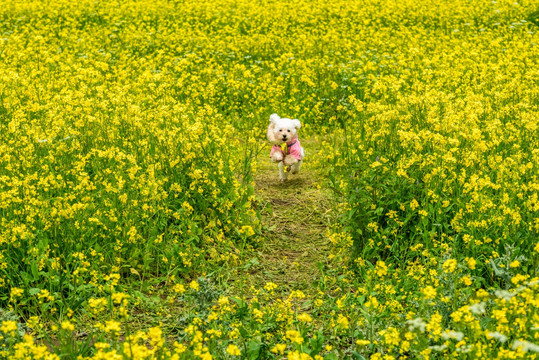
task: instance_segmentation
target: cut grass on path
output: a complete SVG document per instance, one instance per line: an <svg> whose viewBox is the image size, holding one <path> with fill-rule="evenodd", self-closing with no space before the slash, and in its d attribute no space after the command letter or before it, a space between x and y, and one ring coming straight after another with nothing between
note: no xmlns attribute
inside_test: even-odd
<svg viewBox="0 0 539 360"><path fill-rule="evenodd" d="M330 194L322 186L322 181L312 160L319 149L319 143L313 139L305 139L301 141L307 155L301 170L298 174L291 174L286 182L280 182L277 165L269 160L269 149L260 155L257 173L255 179L257 194L263 207L262 216L264 243L258 250L256 264L249 269L251 285L262 286L268 282L276 283L282 291L300 290L307 292L314 288L313 284L321 274L320 268L328 263L329 245L325 233L329 226L332 213L330 205Z"/></svg>

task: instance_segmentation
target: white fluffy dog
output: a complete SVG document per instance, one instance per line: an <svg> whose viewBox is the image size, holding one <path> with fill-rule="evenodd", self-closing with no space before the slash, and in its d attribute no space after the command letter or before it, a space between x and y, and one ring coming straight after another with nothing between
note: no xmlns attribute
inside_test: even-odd
<svg viewBox="0 0 539 360"><path fill-rule="evenodd" d="M301 147L298 139L297 130L301 128L301 124L299 120L295 119L281 118L276 114L270 115L270 123L267 132L267 138L273 145L270 156L273 162L278 162L280 179L283 182L287 180L289 171L294 174L299 172L304 156L304 149Z"/></svg>

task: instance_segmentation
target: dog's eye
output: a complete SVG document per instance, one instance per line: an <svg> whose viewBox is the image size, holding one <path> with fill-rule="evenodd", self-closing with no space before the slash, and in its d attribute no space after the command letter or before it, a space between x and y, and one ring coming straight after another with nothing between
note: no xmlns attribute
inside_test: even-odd
<svg viewBox="0 0 539 360"><path fill-rule="evenodd" d="M280 129L279 132L282 132L282 129Z"/></svg>
<svg viewBox="0 0 539 360"><path fill-rule="evenodd" d="M289 132L290 132L290 130L286 130Z"/></svg>

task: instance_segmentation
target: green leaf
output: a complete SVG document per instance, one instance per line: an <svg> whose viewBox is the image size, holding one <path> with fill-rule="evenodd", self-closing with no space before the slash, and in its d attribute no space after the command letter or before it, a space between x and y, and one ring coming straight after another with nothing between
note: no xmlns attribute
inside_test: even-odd
<svg viewBox="0 0 539 360"><path fill-rule="evenodd" d="M231 298L238 306L238 307L242 308L247 306L246 302L241 299L240 299L236 297L231 297Z"/></svg>
<svg viewBox="0 0 539 360"><path fill-rule="evenodd" d="M362 360L366 360L366 358L362 355L354 351L352 354L354 358L355 359Z"/></svg>
<svg viewBox="0 0 539 360"><path fill-rule="evenodd" d="M247 346L247 358L251 360L254 360L259 358L261 343L258 341L251 341Z"/></svg>
<svg viewBox="0 0 539 360"><path fill-rule="evenodd" d="M247 338L249 337L249 333L246 331L244 327L239 327L238 330L240 333L240 334L243 338Z"/></svg>
<svg viewBox="0 0 539 360"><path fill-rule="evenodd" d="M29 295L33 296L38 294L41 290L40 288L32 288L28 290Z"/></svg>
<svg viewBox="0 0 539 360"><path fill-rule="evenodd" d="M322 349L325 339L325 337L322 332L319 331L316 336L311 339L309 343L309 345L313 348L308 352L312 356L317 355Z"/></svg>
<svg viewBox="0 0 539 360"><path fill-rule="evenodd" d="M33 280L38 280L39 278L39 272L37 264L34 262L32 262L31 265L31 271L33 276Z"/></svg>

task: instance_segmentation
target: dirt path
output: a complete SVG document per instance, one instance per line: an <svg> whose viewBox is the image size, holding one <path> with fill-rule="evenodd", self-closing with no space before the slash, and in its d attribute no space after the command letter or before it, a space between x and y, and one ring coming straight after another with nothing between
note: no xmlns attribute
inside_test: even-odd
<svg viewBox="0 0 539 360"><path fill-rule="evenodd" d="M261 286L270 281L276 283L283 291L300 290L307 292L313 288L312 284L321 275L320 266L328 261L329 245L325 234L330 223L331 211L329 194L321 187L322 183L310 158L316 153L317 142L306 138L301 144L306 150L306 158L300 173L295 175L291 174L286 182L282 183L279 179L277 164L271 163L269 156L269 150L263 153L259 159L259 167L255 179L257 194L262 203L264 209L262 213L263 233L265 240L261 248L257 249L257 263L250 268L250 284Z"/></svg>

